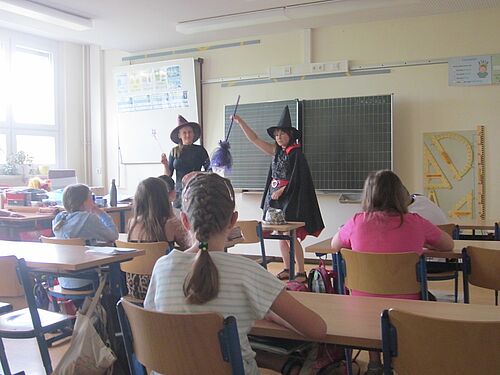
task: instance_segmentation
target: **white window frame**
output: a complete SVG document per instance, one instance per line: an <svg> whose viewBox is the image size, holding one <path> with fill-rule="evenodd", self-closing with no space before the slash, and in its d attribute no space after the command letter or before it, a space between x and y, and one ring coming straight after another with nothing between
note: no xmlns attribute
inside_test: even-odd
<svg viewBox="0 0 500 375"><path fill-rule="evenodd" d="M53 58L54 78L54 125L38 124L30 124L16 123L13 118L12 109L12 105L10 102L6 109L6 117L5 122L0 121L0 133L6 134L6 141L7 145L6 156L7 156L20 150L16 150L16 135L50 136L55 138L55 150L56 164L49 166L57 168L63 167L63 142L62 111L63 102L62 99L62 54L59 42L26 34L0 29L0 41L5 47L7 59L7 68L9 72L9 77L12 77L10 66L12 62L12 53L16 45L41 51L51 53ZM9 79L9 88L14 83ZM35 160L34 167L38 166Z"/></svg>

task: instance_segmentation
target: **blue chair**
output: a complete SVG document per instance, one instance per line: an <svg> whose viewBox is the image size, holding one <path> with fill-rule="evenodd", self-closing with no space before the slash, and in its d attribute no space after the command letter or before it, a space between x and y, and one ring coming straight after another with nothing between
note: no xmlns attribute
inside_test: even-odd
<svg viewBox="0 0 500 375"><path fill-rule="evenodd" d="M35 299L33 293L33 281L29 275L28 270L24 259L18 259L14 256L5 256L0 258L3 270L10 269L10 276L3 271L1 277L11 283L16 282L18 278L15 271L17 267L19 277L23 286L28 306L28 308L13 311L0 316L0 361L5 375L10 375L11 373L4 347L2 342L2 338L17 339L36 338L44 367L47 374L52 373L52 366L45 334L53 331L59 329L63 330L71 327L74 317L39 309L37 309ZM8 263L9 267L5 267Z"/></svg>
<svg viewBox="0 0 500 375"><path fill-rule="evenodd" d="M427 281L439 281L454 280L454 302L458 303L458 288L459 272L461 269L461 265L457 259L446 259L446 262L436 262L431 260L427 260ZM438 225L439 228L450 235L454 239L459 239L459 226L451 223L449 224Z"/></svg>
<svg viewBox="0 0 500 375"><path fill-rule="evenodd" d="M495 295L495 305L498 305L498 292L500 289L500 276L499 272L500 266L500 254L499 250L487 249L488 243L484 243L485 248L469 246L462 251L463 266L464 300L465 303L469 303L469 284L471 284L482 288L494 290Z"/></svg>
<svg viewBox="0 0 500 375"><path fill-rule="evenodd" d="M186 375L198 374L217 375L243 375L244 371L238 332L235 318L231 316L224 319L221 315L216 313L176 314L148 310L134 304L122 298L117 305L117 309L130 371L131 375L146 375L146 370L165 374Z"/></svg>
<svg viewBox="0 0 500 375"><path fill-rule="evenodd" d="M384 375L393 375L393 370L399 374L412 375L455 375L498 374L500 367L499 345L500 341L500 318L495 321L473 321L432 317L392 309L383 311L381 319L383 360L384 366Z"/></svg>
<svg viewBox="0 0 500 375"><path fill-rule="evenodd" d="M84 276L81 275L77 278L85 278L93 281L91 286L88 289L82 290L65 289L58 285L54 285L54 281L53 278L49 278L49 287L47 292L52 298L54 311L59 311L59 307L57 299L70 300L83 300L88 297L93 297L98 285L98 277L95 272L91 272ZM40 241L43 243L77 246L85 246L85 240L78 238L73 238L69 239L52 237L40 236Z"/></svg>
<svg viewBox="0 0 500 375"><path fill-rule="evenodd" d="M420 293L421 300L428 300L427 282L425 257L413 252L399 253L375 253L359 252L346 249L342 249L334 255L338 266L338 289L341 294L345 294L347 289L351 289L367 293L392 295L393 294L411 294ZM348 374L352 374L352 349L346 349L346 358Z"/></svg>

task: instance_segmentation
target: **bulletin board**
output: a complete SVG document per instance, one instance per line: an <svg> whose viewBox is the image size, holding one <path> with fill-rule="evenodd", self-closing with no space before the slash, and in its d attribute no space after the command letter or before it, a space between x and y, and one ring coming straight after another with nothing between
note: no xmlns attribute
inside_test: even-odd
<svg viewBox="0 0 500 375"><path fill-rule="evenodd" d="M201 63L192 58L183 59L118 67L114 69L115 90L120 160L121 164L146 164L159 162L161 153L169 153L174 144L170 139L170 133L177 125L177 118L179 114L188 120L200 123L201 109L201 83L200 79Z"/></svg>

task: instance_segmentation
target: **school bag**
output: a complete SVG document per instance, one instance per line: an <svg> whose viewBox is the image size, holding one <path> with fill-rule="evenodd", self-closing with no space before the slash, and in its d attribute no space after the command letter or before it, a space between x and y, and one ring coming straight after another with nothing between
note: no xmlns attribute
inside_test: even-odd
<svg viewBox="0 0 500 375"><path fill-rule="evenodd" d="M322 293L337 294L336 285L338 277L336 271L327 269L323 260L320 260L320 263L318 267L311 269L308 276L308 287L309 291L318 293Z"/></svg>

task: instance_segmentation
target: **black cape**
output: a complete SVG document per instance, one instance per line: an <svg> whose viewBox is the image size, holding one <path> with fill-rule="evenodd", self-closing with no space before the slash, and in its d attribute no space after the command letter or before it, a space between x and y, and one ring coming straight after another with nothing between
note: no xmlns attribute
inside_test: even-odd
<svg viewBox="0 0 500 375"><path fill-rule="evenodd" d="M290 163L291 170L287 185L284 192L278 200L276 207L280 207L285 214L286 221L300 221L305 222L306 233L318 236L324 226L315 191L311 173L307 162L300 148L293 148L288 155ZM264 193L260 207L263 209L270 186L272 178L272 172L270 167Z"/></svg>

